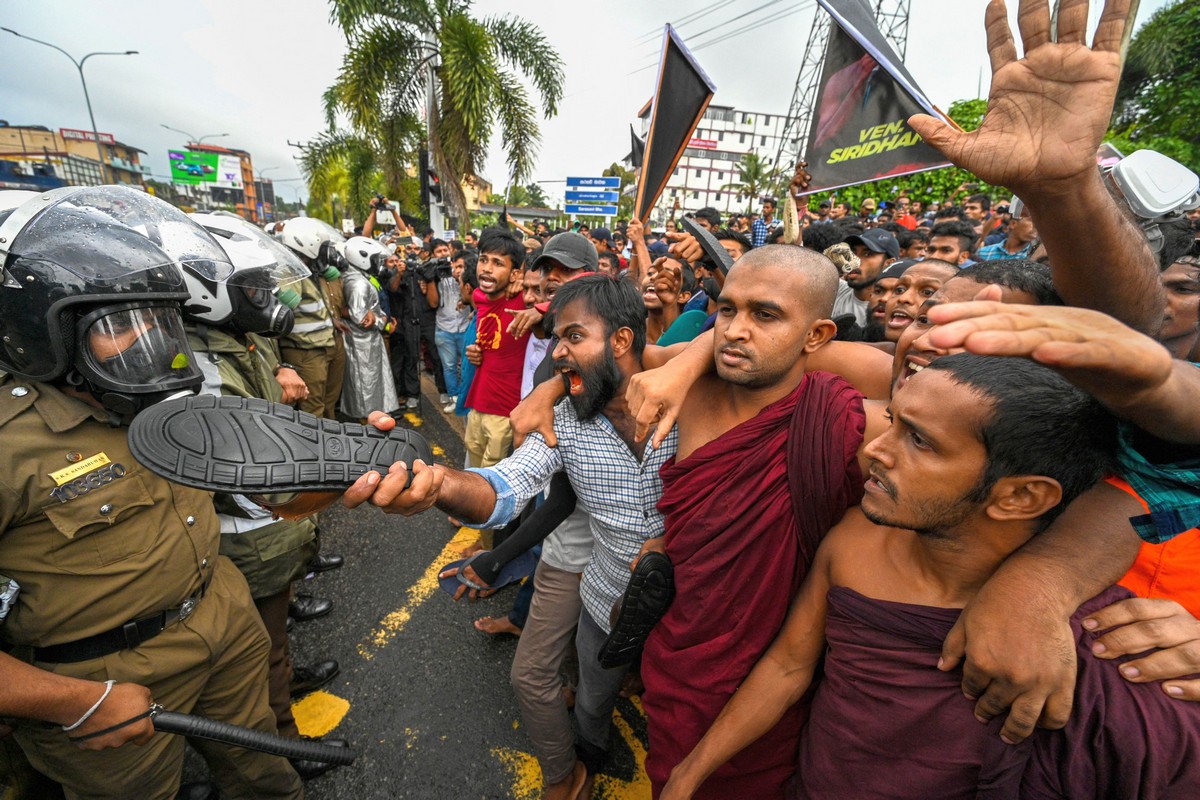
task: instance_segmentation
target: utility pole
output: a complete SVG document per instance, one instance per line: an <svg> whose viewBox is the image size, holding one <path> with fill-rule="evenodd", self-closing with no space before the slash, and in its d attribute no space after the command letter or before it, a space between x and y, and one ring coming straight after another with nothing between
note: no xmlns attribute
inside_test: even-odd
<svg viewBox="0 0 1200 800"><path fill-rule="evenodd" d="M427 147L429 151L429 162L431 166L440 176L444 171L439 168L434 155L433 143L436 137L434 118L434 107L436 87L435 60L432 56L432 52L436 52L436 45L433 33L429 32L425 36L426 45L431 50L431 56L426 67L426 118L428 134ZM434 236L440 236L445 231L445 222L440 203L430 195L429 214L430 227L434 232ZM456 180L456 176L445 175L452 180ZM445 200L445 188L441 197Z"/></svg>
<svg viewBox="0 0 1200 800"><path fill-rule="evenodd" d="M101 180L106 183L111 182L111 172L106 169L106 163L104 159L98 132L83 70L84 65L88 58L98 55L111 55L118 56L138 54L138 51L129 50L121 52L96 51L86 54L78 61L65 50L51 43L21 34L9 28L0 27L0 29L13 35L54 49L66 56L78 70L83 90L97 152L101 174Z"/></svg>

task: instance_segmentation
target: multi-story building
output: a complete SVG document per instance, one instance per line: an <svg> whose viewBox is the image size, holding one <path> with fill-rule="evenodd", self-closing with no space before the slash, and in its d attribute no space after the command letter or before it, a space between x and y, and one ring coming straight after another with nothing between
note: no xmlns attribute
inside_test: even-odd
<svg viewBox="0 0 1200 800"><path fill-rule="evenodd" d="M682 213L706 207L716 208L724 215L735 211L760 210L760 197L747 197L731 186L739 183L738 165L746 154L754 153L763 159L775 159L787 117L782 114L745 111L726 106L709 105L655 208L653 218L657 223L670 216L677 200ZM647 102L638 114L644 138L649 129L651 102Z"/></svg>
<svg viewBox="0 0 1200 800"><path fill-rule="evenodd" d="M90 131L71 129L51 130L43 126L18 126L0 125L0 159L14 165L5 171L19 175L37 175L61 179L68 185L93 185L113 183L145 188L145 175L150 169L140 163L140 157L147 151L118 141L111 134L99 133L99 149L104 159L105 170L101 170L97 154L96 136Z"/></svg>

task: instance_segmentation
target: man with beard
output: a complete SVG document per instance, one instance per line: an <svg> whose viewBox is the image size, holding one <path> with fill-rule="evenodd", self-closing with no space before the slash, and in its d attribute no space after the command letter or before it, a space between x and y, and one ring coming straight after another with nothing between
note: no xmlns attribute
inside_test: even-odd
<svg viewBox="0 0 1200 800"><path fill-rule="evenodd" d="M550 308L558 341L553 352L555 369L568 389L568 398L555 406L554 427L558 447L550 447L539 433L530 434L513 455L488 469L462 471L418 461L411 465L412 483L405 489L410 470L398 464L387 477L365 475L344 496L344 504L353 507L367 500L391 513L414 514L436 506L460 519L475 521L486 528L504 525L561 470L566 472L582 506L590 515L595 548L581 579L541 564L537 570L535 598L556 596L569 603L572 592L582 597L576 639L580 672L574 711L580 738L575 748L565 702L550 708L534 708L522 702L523 718L543 770L549 799L588 796L585 784L603 762L609 743L612 711L627 668L600 668L597 655L610 630L610 614L629 581L630 567L648 539L662 535L663 516L656 506L663 490L660 468L677 450L673 431L657 446L634 439L635 422L626 405L625 392L630 377L642 370L646 312L640 296L631 283L597 275L578 278L559 287Z"/></svg>
<svg viewBox="0 0 1200 800"><path fill-rule="evenodd" d="M846 241L861 263L843 277L844 284L838 287L832 314L833 319L852 313L858 325L865 328L868 322L867 313L873 285L883 271L899 257L899 245L894 235L885 229L875 228L847 237Z"/></svg>

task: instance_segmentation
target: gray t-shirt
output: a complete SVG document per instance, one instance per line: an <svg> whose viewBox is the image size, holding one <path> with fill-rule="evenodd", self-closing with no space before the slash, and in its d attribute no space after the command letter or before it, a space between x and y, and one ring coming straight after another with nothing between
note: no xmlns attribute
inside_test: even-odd
<svg viewBox="0 0 1200 800"><path fill-rule="evenodd" d="M461 301L459 283L453 276L447 276L438 280L439 305L436 311L436 325L438 329L452 333L460 333L466 330L470 323L472 316L471 309L459 306Z"/></svg>
<svg viewBox="0 0 1200 800"><path fill-rule="evenodd" d="M853 314L857 323L863 328L867 325L868 301L859 299L855 296L854 290L842 279L839 283L832 313L832 319L849 314Z"/></svg>

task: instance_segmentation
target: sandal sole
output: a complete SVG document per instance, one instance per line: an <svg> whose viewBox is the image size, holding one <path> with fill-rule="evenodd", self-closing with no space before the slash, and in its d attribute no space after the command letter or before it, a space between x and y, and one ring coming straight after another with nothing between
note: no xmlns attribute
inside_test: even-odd
<svg viewBox="0 0 1200 800"><path fill-rule="evenodd" d="M196 396L158 403L137 415L129 427L128 442L134 457L155 474L184 485L210 491L245 494L344 490L371 469L385 475L395 461L411 464L417 459L433 464L432 450L425 438L405 428L384 432L366 424L333 422L285 405L252 398Z"/></svg>
<svg viewBox="0 0 1200 800"><path fill-rule="evenodd" d="M598 654L598 659L602 667L611 668L633 663L640 654L652 628L662 618L674 597L673 565L665 554L653 551L639 559L623 597L621 608L611 633Z"/></svg>

